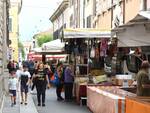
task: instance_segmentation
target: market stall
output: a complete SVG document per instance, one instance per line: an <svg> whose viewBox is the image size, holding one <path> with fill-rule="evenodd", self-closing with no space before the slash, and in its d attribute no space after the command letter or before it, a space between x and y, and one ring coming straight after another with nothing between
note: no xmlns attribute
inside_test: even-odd
<svg viewBox="0 0 150 113"><path fill-rule="evenodd" d="M63 42L62 43L60 39L56 39L58 40L54 40L43 44L42 47L36 48L33 49L33 50L35 53L36 54L32 57L38 57L38 58L40 57L44 63L46 60L56 59L57 60L63 59L63 61L66 60L67 55L64 50L64 46L65 46Z"/></svg>
<svg viewBox="0 0 150 113"><path fill-rule="evenodd" d="M109 40L110 39L112 34L111 33L109 30L103 30L87 28L83 28L85 29L64 29L64 33L63 31L64 36L65 46L65 51L70 55L69 59L73 61L75 66L75 70L74 71L75 75L74 90L75 88L74 95L75 93L77 103L80 103L80 98L82 97L86 97L86 87L88 83L89 85L89 81L92 81L92 84L98 84L102 82L107 81L107 77L104 72L103 66L104 62L104 58L106 54L107 49L107 45Z"/></svg>

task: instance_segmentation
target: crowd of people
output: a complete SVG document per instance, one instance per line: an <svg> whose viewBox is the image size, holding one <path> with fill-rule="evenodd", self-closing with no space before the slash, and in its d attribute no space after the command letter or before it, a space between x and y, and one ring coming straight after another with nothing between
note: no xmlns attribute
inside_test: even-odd
<svg viewBox="0 0 150 113"><path fill-rule="evenodd" d="M24 104L27 105L27 100L29 89L30 86L31 88L31 93L33 92L34 88L35 87L36 87L37 97L38 106L45 106L45 99L46 93L45 93L47 88L50 88L51 84L56 87L56 92L57 100L60 101L64 101L62 100L68 101L72 101L73 93L73 84L74 80L73 65L71 61L68 66L64 66L62 62L59 62L55 67L44 62L44 63L40 61L40 62L29 60L31 61L26 61L22 62L22 65L19 65L16 61L14 64L14 61L10 61L7 66L8 69L10 74L9 81L9 91L11 95L11 106L14 106L16 103L16 92L19 88L20 89L21 95L21 100L20 104ZM63 98L61 94L64 88L65 98Z"/></svg>

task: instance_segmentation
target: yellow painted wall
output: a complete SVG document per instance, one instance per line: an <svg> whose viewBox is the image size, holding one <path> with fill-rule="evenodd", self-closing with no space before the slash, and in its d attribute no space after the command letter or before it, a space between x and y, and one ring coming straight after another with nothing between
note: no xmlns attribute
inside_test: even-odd
<svg viewBox="0 0 150 113"><path fill-rule="evenodd" d="M124 3L126 3L125 6L126 7L125 12L125 23L126 23L133 19L138 13L140 9L140 5L141 1L139 0L129 0Z"/></svg>
<svg viewBox="0 0 150 113"><path fill-rule="evenodd" d="M97 28L99 29L106 30L110 30L111 28L111 11L110 10L108 11L103 14L102 14L98 17Z"/></svg>
<svg viewBox="0 0 150 113"><path fill-rule="evenodd" d="M18 15L19 17L18 12L18 5L14 6L13 5L10 9L9 14L10 14L10 18L12 18L12 32L9 33L9 37L11 41L11 45L10 46L13 50L12 55L12 59L16 61L18 61L18 56L19 58L18 51L18 46L19 32L19 22L18 17L19 19Z"/></svg>

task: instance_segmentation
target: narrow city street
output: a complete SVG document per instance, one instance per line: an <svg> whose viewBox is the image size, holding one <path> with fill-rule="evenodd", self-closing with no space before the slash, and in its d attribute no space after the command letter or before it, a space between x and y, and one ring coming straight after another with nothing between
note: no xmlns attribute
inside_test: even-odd
<svg viewBox="0 0 150 113"><path fill-rule="evenodd" d="M65 102L59 102L56 100L55 89L53 88L49 88L51 89L47 90L46 101L46 107L39 107L37 106L38 113L51 113L49 112L54 113L91 113L86 106L82 106L78 105L74 102L67 102L69 103ZM35 104L37 104L36 95L33 95L33 97Z"/></svg>
<svg viewBox="0 0 150 113"><path fill-rule="evenodd" d="M0 113L92 113L150 113L150 0L0 0Z"/></svg>

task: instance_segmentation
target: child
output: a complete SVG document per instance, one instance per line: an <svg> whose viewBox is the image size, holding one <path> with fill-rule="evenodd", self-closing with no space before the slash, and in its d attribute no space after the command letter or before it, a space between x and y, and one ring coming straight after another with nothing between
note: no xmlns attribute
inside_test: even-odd
<svg viewBox="0 0 150 113"><path fill-rule="evenodd" d="M28 93L28 87L30 82L30 77L31 77L30 73L28 72L28 67L25 65L23 66L23 71L20 72L20 74L19 73L20 87L21 87L21 104L23 104L24 103L25 105L27 105L27 93ZM24 96L23 95L25 94L25 99L24 99ZM25 100L25 101L24 101Z"/></svg>
<svg viewBox="0 0 150 113"><path fill-rule="evenodd" d="M12 70L11 70L8 84L9 88L9 90L11 97L11 105L13 108L13 105L16 105L16 92L18 83L18 79L16 77L15 69L14 69Z"/></svg>

